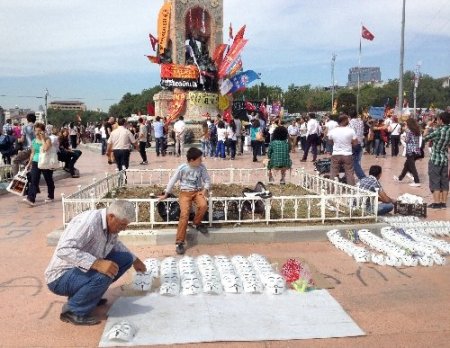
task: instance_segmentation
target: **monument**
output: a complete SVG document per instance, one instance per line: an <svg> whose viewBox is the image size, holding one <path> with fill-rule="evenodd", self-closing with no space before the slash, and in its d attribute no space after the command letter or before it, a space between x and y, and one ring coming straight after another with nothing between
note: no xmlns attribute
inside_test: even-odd
<svg viewBox="0 0 450 348"><path fill-rule="evenodd" d="M223 0L165 0L159 12L158 23L157 56L148 58L153 62L160 64L161 72L161 86L165 89L154 96L155 106L155 115L168 118L172 122L182 115L187 123L198 124L205 120L204 114L208 113L214 116L220 113L219 106L219 98L223 99L218 92L218 82L217 69L213 56L217 49L222 46L223 38Z"/></svg>

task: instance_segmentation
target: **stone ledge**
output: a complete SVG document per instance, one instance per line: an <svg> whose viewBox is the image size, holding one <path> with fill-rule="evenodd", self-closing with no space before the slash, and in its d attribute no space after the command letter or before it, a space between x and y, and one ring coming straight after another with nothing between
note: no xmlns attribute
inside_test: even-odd
<svg viewBox="0 0 450 348"><path fill-rule="evenodd" d="M205 235L201 234L191 227L188 227L187 241L188 245L205 244L248 243L281 242L322 241L327 240L326 233L332 229L338 229L342 231L349 229L360 229L365 228L378 233L382 227L389 226L384 223L373 223L371 224L351 224L331 225L309 226L296 227L290 226L279 226L259 227L261 226L212 228L209 229L209 234ZM127 245L137 245L141 246L154 245L170 245L175 243L176 229L171 227L171 229L135 230L127 230L120 233L119 239ZM56 245L63 230L62 227L47 234L47 245L52 246Z"/></svg>

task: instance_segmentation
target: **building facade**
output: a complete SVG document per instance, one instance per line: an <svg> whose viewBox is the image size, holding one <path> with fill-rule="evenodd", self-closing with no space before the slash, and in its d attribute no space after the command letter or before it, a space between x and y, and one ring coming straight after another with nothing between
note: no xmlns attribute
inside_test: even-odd
<svg viewBox="0 0 450 348"><path fill-rule="evenodd" d="M358 73L359 75L359 80L360 84L376 84L381 82L381 72L379 67L353 67L349 69L348 80L347 86L354 87L358 85Z"/></svg>
<svg viewBox="0 0 450 348"><path fill-rule="evenodd" d="M49 109L60 110L67 110L82 111L86 111L86 106L83 102L77 101L53 101L49 103L48 107Z"/></svg>

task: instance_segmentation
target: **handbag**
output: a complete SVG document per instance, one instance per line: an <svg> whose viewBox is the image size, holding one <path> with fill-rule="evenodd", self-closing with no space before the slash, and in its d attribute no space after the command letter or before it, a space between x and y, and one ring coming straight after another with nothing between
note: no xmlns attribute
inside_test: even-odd
<svg viewBox="0 0 450 348"><path fill-rule="evenodd" d="M262 141L264 140L263 133L260 131L259 130L256 134L255 139L258 141Z"/></svg>
<svg viewBox="0 0 450 348"><path fill-rule="evenodd" d="M18 172L11 181L6 189L7 191L16 195L23 196L24 193L28 182L27 175L27 171L25 168L25 170Z"/></svg>
<svg viewBox="0 0 450 348"><path fill-rule="evenodd" d="M47 151L43 151L43 150L42 146L39 154L38 167L39 169L48 170L54 170L59 168L59 164L58 157L56 151L52 145Z"/></svg>

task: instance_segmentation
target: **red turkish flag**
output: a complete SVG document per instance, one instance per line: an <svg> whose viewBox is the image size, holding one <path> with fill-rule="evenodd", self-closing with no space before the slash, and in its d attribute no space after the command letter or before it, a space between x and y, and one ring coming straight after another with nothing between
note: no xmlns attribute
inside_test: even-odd
<svg viewBox="0 0 450 348"><path fill-rule="evenodd" d="M362 38L366 39L370 41L372 41L373 40L375 36L364 26L362 26L362 30L361 32Z"/></svg>
<svg viewBox="0 0 450 348"><path fill-rule="evenodd" d="M158 39L156 38L151 34L149 34L149 37L150 43L152 47L153 51L156 51L156 46L158 43Z"/></svg>

